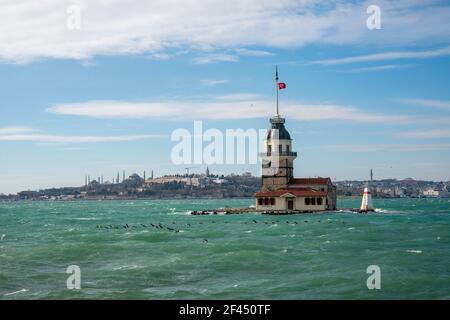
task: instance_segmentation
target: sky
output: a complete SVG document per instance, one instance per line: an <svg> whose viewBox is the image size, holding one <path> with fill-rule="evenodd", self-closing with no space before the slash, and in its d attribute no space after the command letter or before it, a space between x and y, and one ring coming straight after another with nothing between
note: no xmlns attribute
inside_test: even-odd
<svg viewBox="0 0 450 320"><path fill-rule="evenodd" d="M154 171L155 176L173 173L184 173L188 165L194 173L205 172L207 164L175 165L170 156L176 143L170 139L173 131L182 127L193 133L194 121L202 121L203 129L266 129L275 111L274 65L278 65L280 80L288 85L280 94L280 112L293 139L293 149L298 152L294 175L303 177L328 176L335 180L366 179L372 167L376 178L409 178L442 181L450 178L450 2L437 0L357 1L301 0L230 0L226 1L174 0L103 0L75 1L58 0L32 1L0 0L0 194L51 187L82 186L86 175L110 180L123 170L129 174ZM210 164L210 171L215 174L251 172L260 175L260 164ZM378 21L369 7L374 5L381 10ZM379 22L379 28L373 28L373 21Z"/></svg>

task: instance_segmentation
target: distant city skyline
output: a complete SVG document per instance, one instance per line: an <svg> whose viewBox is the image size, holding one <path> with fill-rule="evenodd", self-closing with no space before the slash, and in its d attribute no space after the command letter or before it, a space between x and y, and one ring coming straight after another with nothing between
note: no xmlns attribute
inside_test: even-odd
<svg viewBox="0 0 450 320"><path fill-rule="evenodd" d="M202 120L205 129L267 129L275 110L274 67L279 66L280 80L288 85L280 94L280 112L293 139L293 147L298 153L294 175L303 177L328 176L336 180L368 180L373 167L375 179L390 178L450 181L450 6L448 1L352 1L335 4L328 1L283 1L279 2L245 1L185 1L176 5L168 1L129 1L106 5L99 1L48 1L44 5L31 1L16 3L10 0L0 5L0 93L0 193L9 194L24 190L83 185L86 174L109 180L124 170L129 174L154 171L155 176L170 174L184 174L186 165L173 165L170 156L175 143L170 140L171 133L180 127L193 131L194 120ZM260 165L214 165L208 165L212 174L221 174L250 172L259 176ZM379 5L381 12L381 29L367 29L367 6ZM75 4L81 8L80 29L72 30L67 26L68 7ZM206 171L205 165L192 165L194 173Z"/></svg>

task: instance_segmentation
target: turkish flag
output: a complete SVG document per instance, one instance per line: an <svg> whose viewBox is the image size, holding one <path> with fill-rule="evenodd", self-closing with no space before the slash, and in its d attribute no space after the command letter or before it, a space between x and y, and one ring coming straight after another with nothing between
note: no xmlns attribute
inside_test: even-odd
<svg viewBox="0 0 450 320"><path fill-rule="evenodd" d="M278 84L278 88L281 90L286 88L286 84L281 82L279 83Z"/></svg>

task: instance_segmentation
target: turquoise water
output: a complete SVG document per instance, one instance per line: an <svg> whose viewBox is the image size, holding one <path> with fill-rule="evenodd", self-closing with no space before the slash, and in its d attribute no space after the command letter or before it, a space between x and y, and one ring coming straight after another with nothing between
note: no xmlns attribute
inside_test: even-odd
<svg viewBox="0 0 450 320"><path fill-rule="evenodd" d="M247 206L254 203L252 199L219 200L34 202L0 203L0 299L347 299L450 299L450 199L410 199L374 200L380 211L372 214L358 214L346 212L309 214L290 216L268 216L255 214L220 216L190 216L187 210L216 208L223 206ZM68 265L78 265L81 270L81 290L68 290L66 285ZM381 269L381 290L368 290L366 269L369 265L378 265ZM357 207L359 199L338 200L341 207ZM150 223L161 224L163 228L152 227Z"/></svg>

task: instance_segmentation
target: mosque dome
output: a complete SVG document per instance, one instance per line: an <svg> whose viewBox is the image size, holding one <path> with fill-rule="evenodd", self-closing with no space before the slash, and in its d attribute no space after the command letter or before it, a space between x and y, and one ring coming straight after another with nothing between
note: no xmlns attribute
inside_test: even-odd
<svg viewBox="0 0 450 320"><path fill-rule="evenodd" d="M276 116L270 119L271 127L267 134L267 140L269 140L273 137L276 138L274 130L278 129L278 139L281 140L291 140L291 137L289 133L286 129L284 125L285 121L285 119L278 116Z"/></svg>

